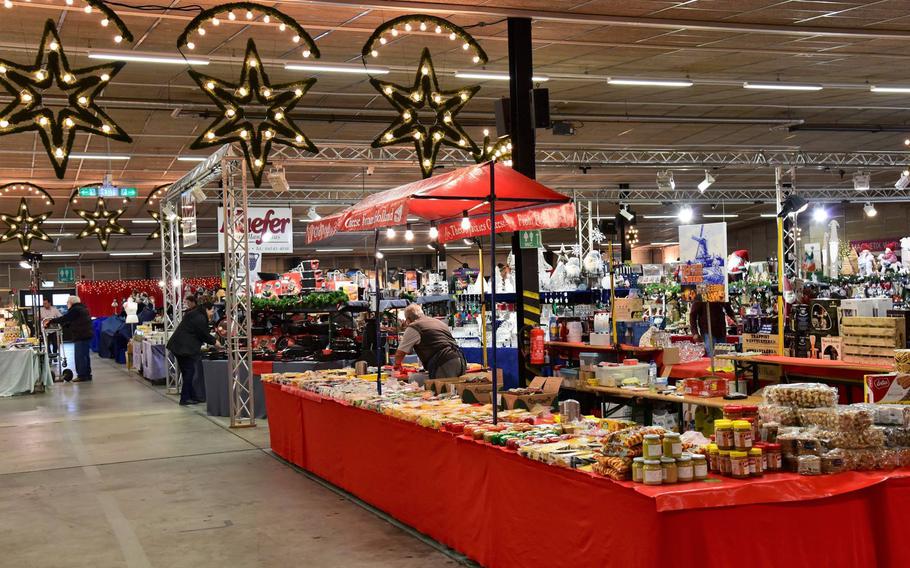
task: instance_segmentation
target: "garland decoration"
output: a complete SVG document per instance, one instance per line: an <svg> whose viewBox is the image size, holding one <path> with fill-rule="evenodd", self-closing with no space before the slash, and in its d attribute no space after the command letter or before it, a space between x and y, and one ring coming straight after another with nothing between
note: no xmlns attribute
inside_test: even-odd
<svg viewBox="0 0 910 568"><path fill-rule="evenodd" d="M36 238L46 241L51 241L50 237L41 229L41 224L50 216L50 212L33 215L29 210L27 200L23 197L20 201L18 213L14 215L10 214L0 214L0 218L8 227L6 232L0 236L0 242L6 242L14 238L18 239L22 253L29 252L32 239Z"/></svg>
<svg viewBox="0 0 910 568"><path fill-rule="evenodd" d="M85 220L87 224L85 228L75 237L79 240L89 236L94 235L99 241L103 250L107 250L110 237L114 234L130 235L129 231L119 224L119 218L124 212L123 208L112 211L107 209L103 198L98 198L95 210L91 211L79 209L74 210L77 214Z"/></svg>
<svg viewBox="0 0 910 568"><path fill-rule="evenodd" d="M27 191L33 194L25 197L35 197L44 199L45 204L50 205L54 204L55 201L46 188L42 187L30 182L13 182L1 185L0 186L0 190L4 193L9 193L10 190L17 191Z"/></svg>
<svg viewBox="0 0 910 568"><path fill-rule="evenodd" d="M281 297L270 296L268 297L251 297L251 307L255 310L277 310L300 309L322 309L339 306L348 302L349 298L346 292L340 291L335 291L331 292L313 292L306 295L297 296Z"/></svg>
<svg viewBox="0 0 910 568"><path fill-rule="evenodd" d="M178 50L185 47L190 50L194 50L196 46L195 41L205 36L208 28L217 28L224 22L218 17L226 13L228 22L234 22L247 26L255 23L259 25L272 25L272 19L276 20L274 24L280 33L290 32L291 36L290 41L295 44L302 44L302 57L307 58L311 57L320 58L320 52L313 39L295 19L274 8L251 2L236 2L218 5L203 11L187 24L177 41ZM243 12L243 18L238 17L235 12ZM262 13L261 18L256 18L256 13Z"/></svg>
<svg viewBox="0 0 910 568"><path fill-rule="evenodd" d="M62 179L65 175L76 132L81 131L122 142L132 142L132 138L95 104L95 98L123 67L123 61L72 70L69 65L55 23L48 19L34 65L21 65L0 58L0 83L14 99L0 111L0 136L29 131L37 131L58 178ZM43 103L43 94L55 84L68 96L68 104L56 113Z"/></svg>
<svg viewBox="0 0 910 568"><path fill-rule="evenodd" d="M379 50L391 40L389 38L396 39L402 32L409 33L430 33L431 29L435 34L442 35L445 31L450 41L460 40L462 50L471 54L473 63L478 64L484 64L488 62L488 56L478 42L464 29L443 18L424 14L401 16L388 21L376 28L362 48L362 58L370 57L375 58L379 56Z"/></svg>
<svg viewBox="0 0 910 568"><path fill-rule="evenodd" d="M202 90L222 110L220 115L190 146L193 150L239 142L256 187L261 185L262 177L273 142L317 153L318 149L289 116L299 101L315 82L315 78L283 84L271 85L253 40L249 38L239 81L234 84L189 69L189 74ZM247 116L248 111L245 107L251 104L266 107L265 116L256 126Z"/></svg>
<svg viewBox="0 0 910 568"><path fill-rule="evenodd" d="M424 179L431 176L441 144L470 151L473 156L482 151L457 122L456 116L481 87L475 86L446 92L440 88L429 50L424 47L413 86L408 87L371 78L370 83L400 114L372 143L374 149L409 142L413 142ZM419 111L428 106L435 114L435 122L428 127L420 122Z"/></svg>

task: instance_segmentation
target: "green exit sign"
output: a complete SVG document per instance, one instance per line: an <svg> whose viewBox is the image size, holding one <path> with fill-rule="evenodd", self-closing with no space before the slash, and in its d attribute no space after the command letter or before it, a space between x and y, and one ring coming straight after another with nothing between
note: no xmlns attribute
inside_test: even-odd
<svg viewBox="0 0 910 568"><path fill-rule="evenodd" d="M80 187L78 190L79 197L98 197L98 187Z"/></svg>
<svg viewBox="0 0 910 568"><path fill-rule="evenodd" d="M541 247L541 230L534 230L532 231L520 231L519 235L520 249L537 249Z"/></svg>
<svg viewBox="0 0 910 568"><path fill-rule="evenodd" d="M75 269L72 267L59 267L58 270L58 277L57 279L59 283L66 283L70 284L75 282Z"/></svg>
<svg viewBox="0 0 910 568"><path fill-rule="evenodd" d="M138 189L134 187L119 187L119 193L120 197L127 198L134 198L138 197Z"/></svg>

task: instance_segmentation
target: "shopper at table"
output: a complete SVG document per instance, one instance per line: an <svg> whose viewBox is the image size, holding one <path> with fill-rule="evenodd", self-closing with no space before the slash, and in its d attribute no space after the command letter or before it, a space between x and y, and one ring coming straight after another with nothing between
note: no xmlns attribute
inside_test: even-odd
<svg viewBox="0 0 910 568"><path fill-rule="evenodd" d="M735 321L735 315L729 302L705 302L702 296L698 296L692 305L689 316L690 329L695 342L704 341L707 356L713 356L714 344L719 343L726 343L727 329L726 317L728 316Z"/></svg>
<svg viewBox="0 0 910 568"><path fill-rule="evenodd" d="M70 329L71 338L74 344L74 362L76 369L76 377L72 382L86 382L92 380L92 375L90 353L90 345L94 334L90 312L87 307L83 304L78 296L70 296L67 303L67 313L59 317L47 320L51 324L59 324Z"/></svg>
<svg viewBox="0 0 910 568"><path fill-rule="evenodd" d="M407 327L398 346L395 356L395 368L399 370L406 355L415 352L431 379L459 377L465 373L467 365L463 354L454 339L449 328L445 323L424 314L420 305L411 303L404 311Z"/></svg>
<svg viewBox="0 0 910 568"><path fill-rule="evenodd" d="M214 305L209 301L204 301L200 306L186 312L167 344L167 349L174 355L177 360L182 380L182 385L180 397L180 405L189 405L203 402L196 394L193 384L197 365L201 355L201 348L203 344L215 345L216 340L209 330L209 323L214 313Z"/></svg>
<svg viewBox="0 0 910 568"><path fill-rule="evenodd" d="M40 308L39 313L40 320L42 324L46 321L56 318L61 317L61 313L51 302L48 298L44 298L42 305ZM57 333L52 331L46 334L48 344L47 347L49 353L57 353Z"/></svg>

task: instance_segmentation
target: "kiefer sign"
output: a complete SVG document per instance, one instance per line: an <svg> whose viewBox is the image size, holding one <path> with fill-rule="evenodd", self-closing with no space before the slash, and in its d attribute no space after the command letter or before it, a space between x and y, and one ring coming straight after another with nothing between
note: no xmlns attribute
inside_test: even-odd
<svg viewBox="0 0 910 568"><path fill-rule="evenodd" d="M249 207L247 220L249 251L259 253L293 253L293 233L292 212L290 208L284 207ZM220 206L217 211L218 235L218 242L219 252L224 252L224 209ZM242 231L244 226L240 225L237 230Z"/></svg>

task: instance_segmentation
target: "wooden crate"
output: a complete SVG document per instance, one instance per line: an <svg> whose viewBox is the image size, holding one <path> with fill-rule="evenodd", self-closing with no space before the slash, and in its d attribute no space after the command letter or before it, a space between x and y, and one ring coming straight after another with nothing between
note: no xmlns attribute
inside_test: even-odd
<svg viewBox="0 0 910 568"><path fill-rule="evenodd" d="M842 322L841 333L845 352L855 352L857 348L869 348L871 353L878 355L884 355L883 350L888 349L902 348L906 343L906 333L903 318L889 317L845 317Z"/></svg>
<svg viewBox="0 0 910 568"><path fill-rule="evenodd" d="M743 347L743 351L752 351L767 354L776 354L778 346L778 339L776 335L766 334L747 334L743 333L741 337L741 343Z"/></svg>

